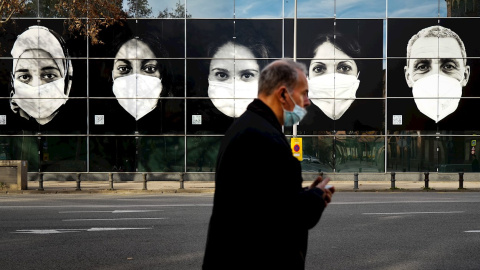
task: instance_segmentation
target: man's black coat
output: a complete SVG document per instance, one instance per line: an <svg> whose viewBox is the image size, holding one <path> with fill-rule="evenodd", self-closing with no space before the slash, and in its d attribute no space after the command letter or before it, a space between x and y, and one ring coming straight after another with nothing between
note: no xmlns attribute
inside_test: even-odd
<svg viewBox="0 0 480 270"><path fill-rule="evenodd" d="M299 161L293 157L291 149L282 131L281 126L271 109L258 98L248 106L247 110L227 131L217 157L214 204L208 233L203 269L303 269L307 247L308 231L318 222L325 206L321 189L305 190L302 186L301 166Z"/></svg>

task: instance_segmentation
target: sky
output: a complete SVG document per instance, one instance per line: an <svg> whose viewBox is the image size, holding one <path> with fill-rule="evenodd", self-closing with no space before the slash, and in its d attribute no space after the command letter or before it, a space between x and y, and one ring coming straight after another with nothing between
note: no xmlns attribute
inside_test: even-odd
<svg viewBox="0 0 480 270"><path fill-rule="evenodd" d="M297 17L302 18L323 18L327 17L332 18L336 12L336 18L381 18L392 17L437 17L440 13L440 17L446 17L446 4L445 0L336 0L297 0ZM235 18L282 18L284 13L287 18L294 18L294 12L295 0L148 0L155 16L161 11L168 7L172 11L177 3L187 4L188 13L194 18L233 18L235 13Z"/></svg>

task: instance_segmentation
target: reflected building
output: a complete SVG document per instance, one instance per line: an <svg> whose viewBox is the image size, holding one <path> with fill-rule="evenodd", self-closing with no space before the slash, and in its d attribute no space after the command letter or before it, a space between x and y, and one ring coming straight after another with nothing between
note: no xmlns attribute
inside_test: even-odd
<svg viewBox="0 0 480 270"><path fill-rule="evenodd" d="M450 17L479 17L480 15L480 1L478 0L445 0L445 1L447 5L447 16Z"/></svg>

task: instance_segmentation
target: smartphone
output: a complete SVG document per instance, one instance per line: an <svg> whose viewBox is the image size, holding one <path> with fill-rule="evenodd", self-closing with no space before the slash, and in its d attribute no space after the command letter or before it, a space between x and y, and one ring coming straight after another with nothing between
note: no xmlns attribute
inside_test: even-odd
<svg viewBox="0 0 480 270"><path fill-rule="evenodd" d="M330 189L334 186L332 185L330 185L328 183L325 187L325 189Z"/></svg>

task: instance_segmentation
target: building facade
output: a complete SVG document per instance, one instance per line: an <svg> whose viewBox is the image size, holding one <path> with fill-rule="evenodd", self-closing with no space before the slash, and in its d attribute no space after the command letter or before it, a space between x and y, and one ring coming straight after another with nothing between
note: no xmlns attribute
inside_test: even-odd
<svg viewBox="0 0 480 270"><path fill-rule="evenodd" d="M45 13L47 1L35 0L38 9L31 14L15 16L0 35L0 159L27 160L32 177L37 173L81 173L88 177L113 172L128 181L134 173L185 173L201 179L213 179L217 153L223 134L256 95L258 74L267 63L280 58L293 58L307 66L311 101L307 117L294 128L284 128L287 138L302 138L303 172L337 174L358 172L385 175L391 172L476 172L480 123L476 118L480 107L479 70L480 44L470 31L480 25L478 0L429 0L421 1L387 0L359 1L351 5L339 0L310 1L306 0L288 0L251 1L169 0L136 3L125 23L104 29L100 35L103 44L92 45L87 38L74 36L66 30L64 19ZM270 156L261 149L252 149L252 155ZM127 11L133 2L124 1L123 8ZM429 42L419 49L420 40Z"/></svg>

